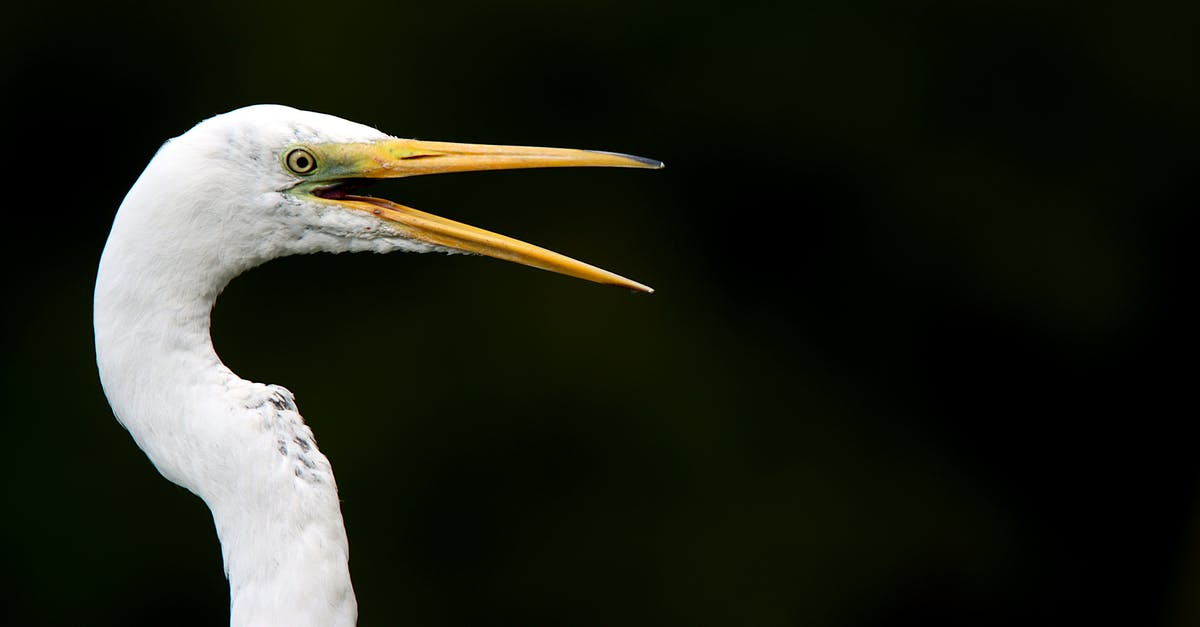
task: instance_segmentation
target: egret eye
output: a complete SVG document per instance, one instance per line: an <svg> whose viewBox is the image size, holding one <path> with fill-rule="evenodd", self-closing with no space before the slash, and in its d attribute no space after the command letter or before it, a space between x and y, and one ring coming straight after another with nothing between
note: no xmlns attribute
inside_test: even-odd
<svg viewBox="0 0 1200 627"><path fill-rule="evenodd" d="M317 166L317 162L315 156L307 150L302 148L296 148L287 153L285 160L286 165L288 169L297 174L307 174L313 172Z"/></svg>

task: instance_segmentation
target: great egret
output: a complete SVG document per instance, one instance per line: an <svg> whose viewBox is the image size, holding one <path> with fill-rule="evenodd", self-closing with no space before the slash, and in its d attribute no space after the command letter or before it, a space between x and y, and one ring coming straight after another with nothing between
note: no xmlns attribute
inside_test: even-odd
<svg viewBox="0 0 1200 627"><path fill-rule="evenodd" d="M242 380L218 359L210 339L210 311L223 287L241 272L276 257L315 252L459 252L483 254L602 283L650 292L644 285L538 247L357 192L372 180L436 173L491 169L591 166L660 168L661 162L620 154L579 150L459 144L396 139L375 129L335 117L276 105L255 105L211 118L163 145L127 194L116 215L99 266L94 299L94 324L98 367L104 391L116 416L164 477L202 497L213 514L230 586L230 625L342 626L356 623L357 607L348 570L348 548L332 470L285 388Z"/></svg>

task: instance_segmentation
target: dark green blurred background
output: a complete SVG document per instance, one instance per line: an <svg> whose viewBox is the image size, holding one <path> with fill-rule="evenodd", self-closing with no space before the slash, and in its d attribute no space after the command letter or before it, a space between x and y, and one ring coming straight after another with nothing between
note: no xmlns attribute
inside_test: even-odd
<svg viewBox="0 0 1200 627"><path fill-rule="evenodd" d="M561 250L658 288L646 297L486 259L429 255L317 256L276 261L233 282L215 310L214 337L223 359L242 376L291 388L339 478L363 625L806 626L1085 624L1187 625L1200 623L1200 537L1193 409L1171 406L1195 385L1169 358L1180 351L1184 210L1192 203L1199 121L1197 3L889 2L297 2L11 4L0 22L5 229L2 388L6 499L0 527L7 581L0 619L6 625L217 625L227 620L228 595L212 521L201 501L160 477L111 416L96 377L90 325L93 272L116 206L161 142L204 118L250 103L277 102L347 117L404 137L619 150L665 160L666 171L530 171L421 178L384 185L382 196Z"/></svg>

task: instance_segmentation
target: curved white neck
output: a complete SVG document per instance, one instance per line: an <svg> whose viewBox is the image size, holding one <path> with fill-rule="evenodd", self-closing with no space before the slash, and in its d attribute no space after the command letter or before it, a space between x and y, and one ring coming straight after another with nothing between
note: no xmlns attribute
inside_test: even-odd
<svg viewBox="0 0 1200 627"><path fill-rule="evenodd" d="M354 625L357 611L347 566L348 548L332 472L326 458L320 453L286 389L243 381L222 364L212 347L209 330L211 308L224 285L246 267L226 264L205 246L163 245L164 236L152 221L132 219L119 213L102 258L96 284L94 322L99 373L113 411L163 476L200 496L211 509L219 536L231 592L231 625Z"/></svg>

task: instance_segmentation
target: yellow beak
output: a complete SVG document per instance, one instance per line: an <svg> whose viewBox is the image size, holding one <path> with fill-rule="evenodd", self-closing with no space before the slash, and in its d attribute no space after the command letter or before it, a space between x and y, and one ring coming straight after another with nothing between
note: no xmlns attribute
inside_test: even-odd
<svg viewBox="0 0 1200 627"><path fill-rule="evenodd" d="M600 283L615 285L643 292L654 292L650 287L549 250L502 235L427 213L383 199L337 192L336 182L348 179L379 179L452 172L549 167L599 167L662 168L662 162L622 154L571 149L463 144L397 139L389 139L369 143L329 144L313 147L318 165L313 174L314 183L335 182L331 188L314 188L317 195L348 208L373 214L408 238L458 251L489 256Z"/></svg>

